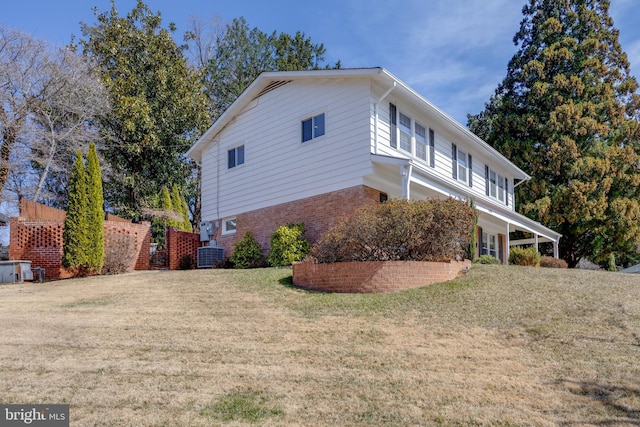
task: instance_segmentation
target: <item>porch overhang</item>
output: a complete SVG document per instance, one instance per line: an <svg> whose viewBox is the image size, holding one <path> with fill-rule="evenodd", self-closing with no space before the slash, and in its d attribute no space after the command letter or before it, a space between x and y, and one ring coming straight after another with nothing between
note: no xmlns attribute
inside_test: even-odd
<svg viewBox="0 0 640 427"><path fill-rule="evenodd" d="M555 258L559 256L558 246L561 234L556 232L533 220L510 209L506 206L499 206L487 197L480 197L476 194L472 194L470 189L447 180L442 177L429 168L411 159L371 154L371 162L397 169L399 183L402 187L402 197L406 199L412 199L411 185L415 184L425 189L434 196L451 197L463 200L473 200L475 208L479 211L479 225L485 222L501 229L501 234L505 234L507 242L506 247L522 245L533 245L538 251L538 243L549 242L553 244ZM510 241L509 233L514 231L523 231L531 234L533 238Z"/></svg>

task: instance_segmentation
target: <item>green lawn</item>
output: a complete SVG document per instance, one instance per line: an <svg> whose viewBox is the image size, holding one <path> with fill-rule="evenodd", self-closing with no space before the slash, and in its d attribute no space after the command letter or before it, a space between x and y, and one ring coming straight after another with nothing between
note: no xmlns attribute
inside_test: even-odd
<svg viewBox="0 0 640 427"><path fill-rule="evenodd" d="M71 426L347 425L536 425L640 425L640 276L601 272L496 266L474 266L466 277L451 282L394 294L376 295L321 294L293 288L290 269L212 270L177 272L149 272L46 283L0 286L0 400L4 403L70 403Z"/></svg>

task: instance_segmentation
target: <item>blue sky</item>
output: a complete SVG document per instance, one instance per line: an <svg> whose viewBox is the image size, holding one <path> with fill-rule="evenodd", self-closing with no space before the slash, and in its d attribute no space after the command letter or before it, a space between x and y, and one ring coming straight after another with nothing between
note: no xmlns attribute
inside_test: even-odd
<svg viewBox="0 0 640 427"><path fill-rule="evenodd" d="M294 33L299 30L311 37L314 42L323 42L327 50L326 60L332 64L340 59L344 68L383 66L461 123L466 125L466 114L479 112L505 74L507 63L515 51L512 39L519 27L522 6L529 0L356 0L325 0L321 2L309 2L298 0L232 0L218 1L186 0L145 0L152 10L161 12L164 23L173 22L178 26L177 35L188 29L188 19L194 15L206 21L216 16L226 22L243 15L251 27L257 27L266 32L274 31ZM3 2L0 23L23 31L61 46L69 42L71 34L80 35L80 21L94 23L93 5L101 11L109 9L109 0L25 0ZM611 14L620 33L620 41L630 60L632 75L640 76L640 0L611 0ZM116 0L116 6L123 16L135 6L136 0Z"/></svg>

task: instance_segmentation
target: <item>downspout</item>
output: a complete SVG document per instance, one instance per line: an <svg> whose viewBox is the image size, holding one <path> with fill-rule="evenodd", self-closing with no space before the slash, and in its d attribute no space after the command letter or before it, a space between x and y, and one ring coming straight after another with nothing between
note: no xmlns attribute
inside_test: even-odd
<svg viewBox="0 0 640 427"><path fill-rule="evenodd" d="M378 127L379 121L378 106L391 92L395 88L397 84L394 79L392 86L374 103L374 113L375 117L374 132L374 154L378 154Z"/></svg>
<svg viewBox="0 0 640 427"><path fill-rule="evenodd" d="M401 171L403 183L402 182L403 192L403 199L410 200L410 187L413 165L409 162L401 167Z"/></svg>

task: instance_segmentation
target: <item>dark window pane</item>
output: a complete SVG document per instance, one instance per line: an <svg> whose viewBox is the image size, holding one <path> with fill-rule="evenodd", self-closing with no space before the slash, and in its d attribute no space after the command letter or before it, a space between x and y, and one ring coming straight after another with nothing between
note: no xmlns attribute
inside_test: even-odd
<svg viewBox="0 0 640 427"><path fill-rule="evenodd" d="M312 139L313 131L312 133L313 129L312 119L307 119L302 122L302 142L304 142L308 141Z"/></svg>
<svg viewBox="0 0 640 427"><path fill-rule="evenodd" d="M325 117L324 113L319 115L315 116L313 120L314 124L314 137L318 137L321 136L325 134Z"/></svg>
<svg viewBox="0 0 640 427"><path fill-rule="evenodd" d="M239 165L244 164L244 145L243 145L236 148L236 157L237 159L236 164Z"/></svg>
<svg viewBox="0 0 640 427"><path fill-rule="evenodd" d="M236 163L235 154L235 149L233 149L228 151L228 168L232 168L235 167Z"/></svg>

